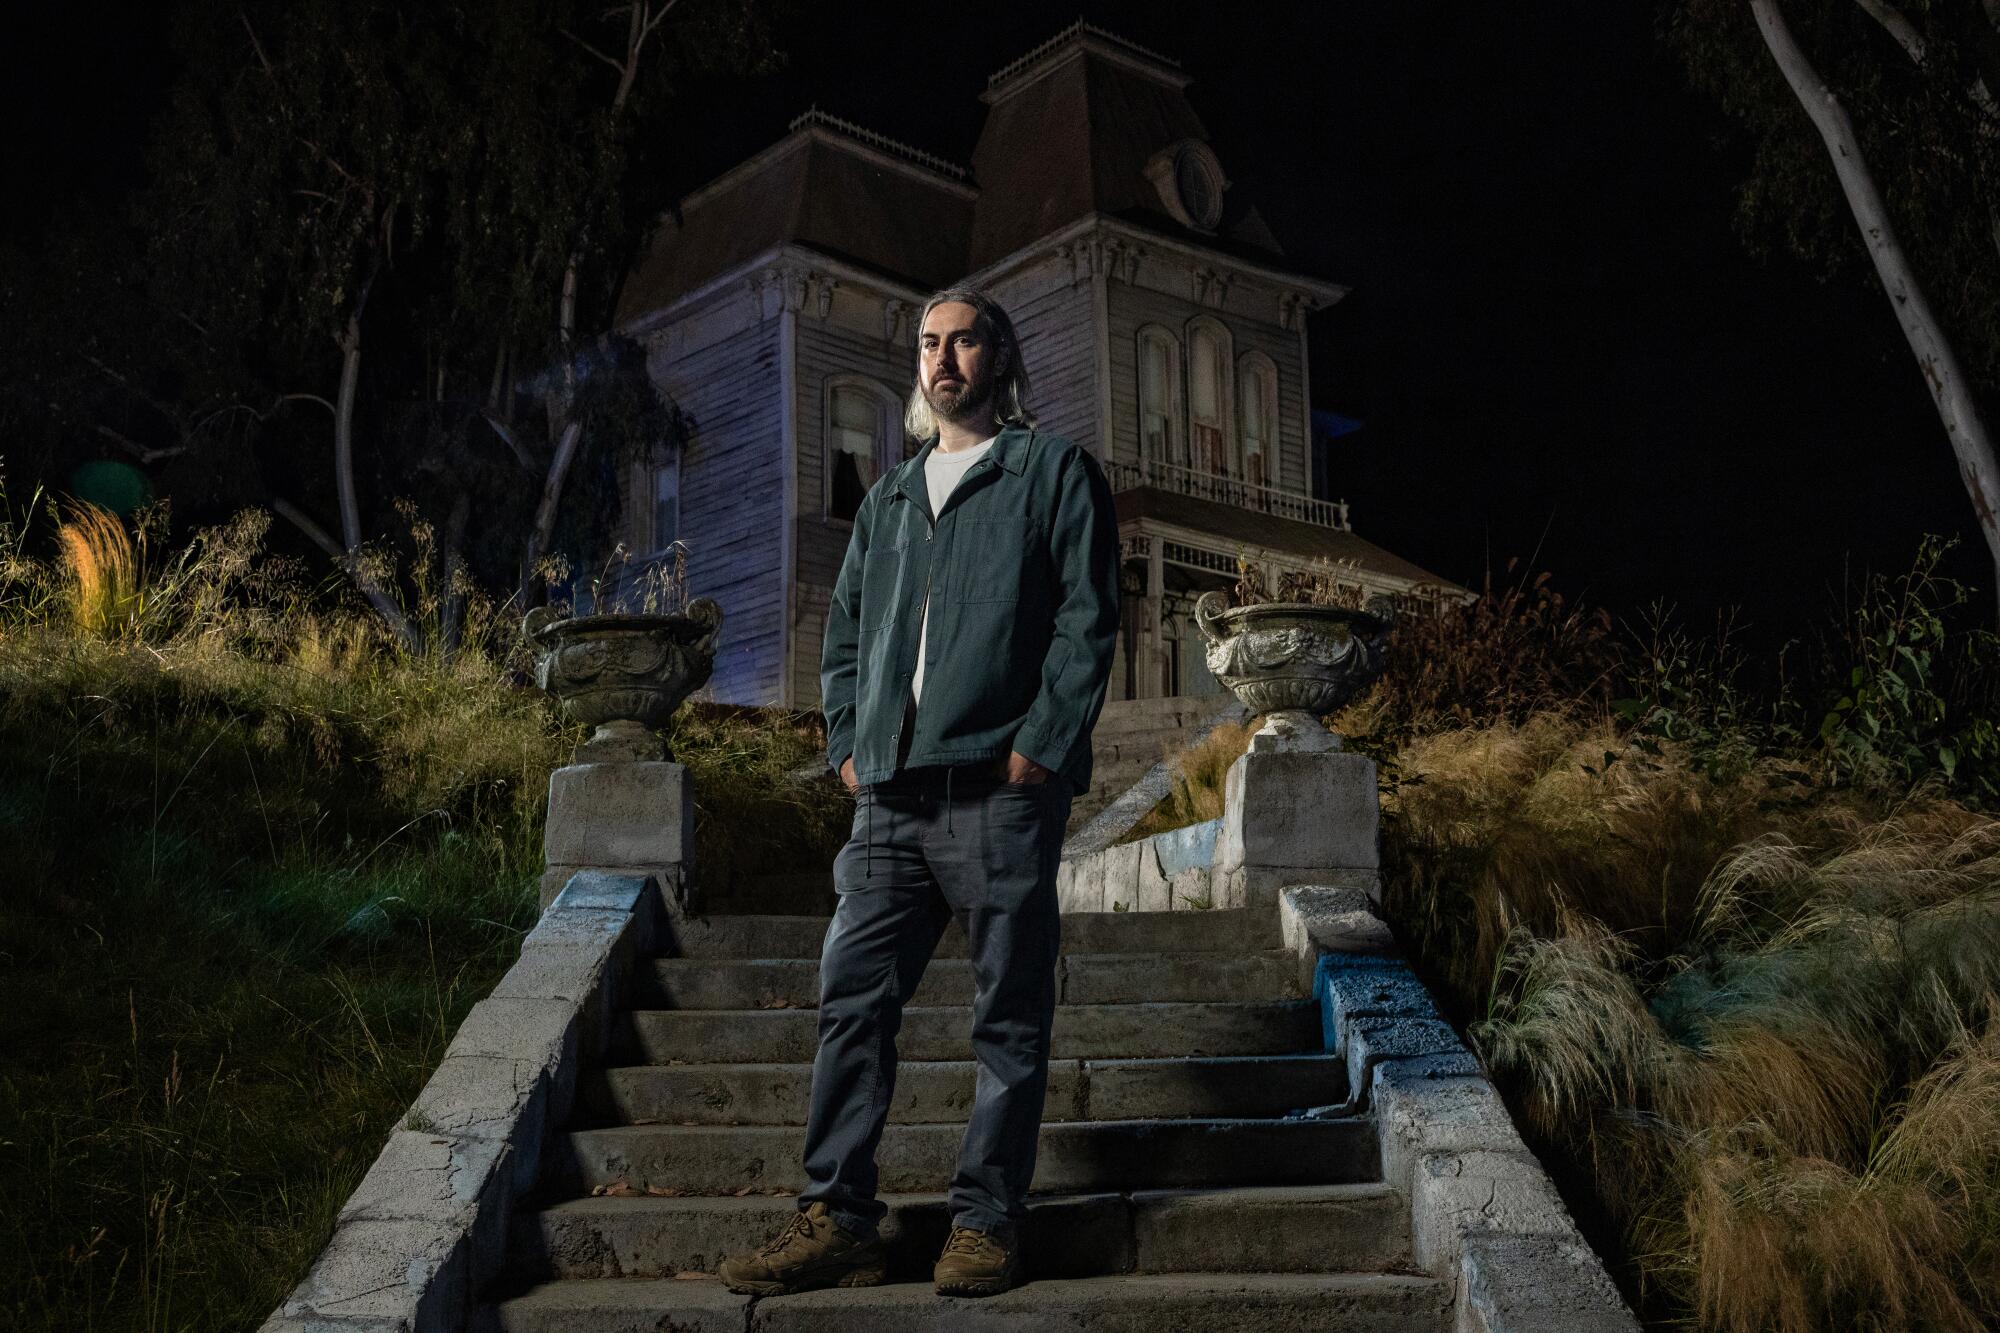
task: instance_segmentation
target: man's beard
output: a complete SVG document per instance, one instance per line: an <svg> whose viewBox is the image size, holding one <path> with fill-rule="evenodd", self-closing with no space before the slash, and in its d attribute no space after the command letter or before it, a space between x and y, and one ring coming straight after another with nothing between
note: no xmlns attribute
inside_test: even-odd
<svg viewBox="0 0 2000 1333"><path fill-rule="evenodd" d="M990 375L977 382L961 382L964 387L943 389L925 388L924 397L934 416L955 425L962 425L990 417L994 391L994 379Z"/></svg>

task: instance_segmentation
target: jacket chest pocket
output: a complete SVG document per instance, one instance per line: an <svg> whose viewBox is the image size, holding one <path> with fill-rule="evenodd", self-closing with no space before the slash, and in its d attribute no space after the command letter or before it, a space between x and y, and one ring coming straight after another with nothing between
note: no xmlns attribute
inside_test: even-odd
<svg viewBox="0 0 2000 1333"><path fill-rule="evenodd" d="M906 580L905 571L910 553L907 538L892 545L871 547L864 557L862 589L858 625L862 630L875 630L893 624L897 618Z"/></svg>
<svg viewBox="0 0 2000 1333"><path fill-rule="evenodd" d="M1039 526L1025 517L961 520L954 536L953 562L956 568L954 599L961 604L1018 602L1031 581L1041 577L1042 556Z"/></svg>

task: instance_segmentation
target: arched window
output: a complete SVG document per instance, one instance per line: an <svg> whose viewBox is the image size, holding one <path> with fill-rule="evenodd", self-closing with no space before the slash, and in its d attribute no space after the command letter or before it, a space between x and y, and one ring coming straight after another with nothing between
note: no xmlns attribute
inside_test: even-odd
<svg viewBox="0 0 2000 1333"><path fill-rule="evenodd" d="M1275 363L1263 353L1251 352L1240 359L1238 380L1238 435L1242 458L1242 474L1245 481L1256 486L1274 486L1277 425L1277 374Z"/></svg>
<svg viewBox="0 0 2000 1333"><path fill-rule="evenodd" d="M1189 435L1192 447L1192 467L1217 476L1231 473L1228 435L1231 401L1231 371L1233 364L1230 335L1226 327L1211 318L1199 317L1188 324L1188 379Z"/></svg>
<svg viewBox="0 0 2000 1333"><path fill-rule="evenodd" d="M899 420L896 400L886 389L872 381L856 377L842 377L828 382L825 407L826 514L832 518L852 521L864 496L881 474L888 460L891 429Z"/></svg>
<svg viewBox="0 0 2000 1333"><path fill-rule="evenodd" d="M1180 344L1173 332L1158 326L1147 326L1138 333L1138 357L1140 456L1144 459L1185 465L1187 460L1180 405Z"/></svg>

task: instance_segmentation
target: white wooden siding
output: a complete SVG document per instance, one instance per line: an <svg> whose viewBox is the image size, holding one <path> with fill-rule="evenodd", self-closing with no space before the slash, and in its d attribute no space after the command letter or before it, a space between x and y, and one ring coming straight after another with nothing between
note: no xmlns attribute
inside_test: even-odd
<svg viewBox="0 0 2000 1333"><path fill-rule="evenodd" d="M761 705L778 699L784 590L780 551L782 492L779 473L781 440L777 320L750 327L676 360L655 352L649 367L657 384L683 411L690 429L682 460L680 536L688 547L689 592L717 600L725 615L709 690L717 701Z"/></svg>
<svg viewBox="0 0 2000 1333"><path fill-rule="evenodd" d="M1032 387L1030 404L1042 428L1066 437L1103 457L1097 435L1096 331L1092 315L1089 283L1054 284L1024 275L1023 281L997 283L993 291L1015 325Z"/></svg>
<svg viewBox="0 0 2000 1333"><path fill-rule="evenodd" d="M852 523L825 518L824 477L828 381L836 376L859 375L879 383L900 401L915 379L915 343L892 344L878 332L863 332L841 323L802 315L798 318L797 384L798 512L795 518L795 584L791 599L793 695L797 707L816 707L820 699L819 674L826 608L851 536ZM892 441L900 441L900 413L891 430Z"/></svg>

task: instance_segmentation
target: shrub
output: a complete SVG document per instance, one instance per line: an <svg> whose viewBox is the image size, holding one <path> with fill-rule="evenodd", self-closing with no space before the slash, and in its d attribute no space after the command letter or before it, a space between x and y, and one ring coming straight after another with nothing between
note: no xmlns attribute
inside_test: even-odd
<svg viewBox="0 0 2000 1333"><path fill-rule="evenodd" d="M1942 545L1927 541L1903 576L1868 578L1826 635L1753 657L1726 618L1700 636L1658 610L1639 631L1614 640L1603 615L1564 604L1543 580L1398 620L1390 677L1330 722L1382 764L1384 912L1450 1015L1464 1024L1523 1126L1652 1318L1719 1329L1984 1328L2000 1322L2000 821L1980 811L1995 799L1994 701L2000 696L2000 639L1966 624L1967 590L1936 574ZM1162 802L1146 832L1203 816L1205 788ZM1187 756L1190 789L1218 756Z"/></svg>

